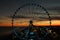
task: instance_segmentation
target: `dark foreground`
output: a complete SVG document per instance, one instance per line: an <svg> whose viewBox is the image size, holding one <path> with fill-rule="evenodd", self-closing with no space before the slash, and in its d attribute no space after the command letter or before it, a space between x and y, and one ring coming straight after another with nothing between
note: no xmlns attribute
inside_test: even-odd
<svg viewBox="0 0 60 40"><path fill-rule="evenodd" d="M10 28L8 27L0 27L0 40L18 40L19 39L14 36L13 38L13 31L11 27ZM60 27L52 27L53 30L57 33L57 37L53 39L52 37L51 40L60 40ZM14 38L15 38L16 39L14 39Z"/></svg>

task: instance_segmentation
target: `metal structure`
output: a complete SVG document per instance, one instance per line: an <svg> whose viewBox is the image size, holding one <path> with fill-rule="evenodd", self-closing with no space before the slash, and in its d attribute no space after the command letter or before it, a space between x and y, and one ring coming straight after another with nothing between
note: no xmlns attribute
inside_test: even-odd
<svg viewBox="0 0 60 40"><path fill-rule="evenodd" d="M20 40L43 40L47 38L49 39L48 36L49 33L47 32L47 30L49 31L51 27L48 28L48 27L42 27L40 29L34 29L34 26L33 26L33 20L29 20L29 22L30 24L28 28L25 28L19 31L18 33L16 32L16 28L15 29L13 24L14 24L14 19L18 11L22 8L27 6L36 6L39 7L44 10L46 13L50 22L50 26L51 26L51 19L49 14L48 11L42 6L40 4L37 4L37 3L26 3L26 4L24 4L21 6L15 11L15 13L13 14L13 17L12 17L12 28L14 31L13 31L17 38L18 37ZM24 33L24 36L21 36ZM30 18L30 17L27 17ZM42 29L40 30L40 29ZM48 29L46 30L46 29ZM39 27L38 27L39 28ZM25 31L24 31L25 30ZM32 31L33 30L33 31ZM34 30L35 30L35 31ZM34 31L34 32L33 32ZM39 32L39 33L38 32ZM22 33L22 34L21 34ZM40 33L40 34L39 34ZM43 33L43 34L42 34Z"/></svg>

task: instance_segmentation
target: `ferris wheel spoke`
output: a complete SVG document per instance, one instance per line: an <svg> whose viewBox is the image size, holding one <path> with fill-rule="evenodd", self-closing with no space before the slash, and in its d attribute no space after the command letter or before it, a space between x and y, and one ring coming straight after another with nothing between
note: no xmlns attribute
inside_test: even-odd
<svg viewBox="0 0 60 40"><path fill-rule="evenodd" d="M30 3L30 4L24 4L24 5L20 6L20 8L19 8L15 11L15 13L13 14L13 17L12 17L12 27L16 36L21 40L34 40L36 37L39 37L37 39L39 39L39 40L44 40L46 36L47 37L48 33L47 30L50 30L50 28L47 27L43 27L38 29L36 28L34 28L33 21L36 20L35 22L37 22L37 21L41 21L41 20L49 20L51 25L51 20L48 11L43 7L40 4ZM28 21L27 20L29 20L29 27L28 28L19 28L19 27L17 27L15 28L13 24L14 24L14 21L18 20L18 21L21 21L21 22L18 22L22 24L22 23L25 23L24 25L26 24L27 25L26 23L28 23ZM40 32L41 35L36 34ZM24 20L21 20L21 19L24 19ZM15 22L16 24L17 22ZM13 19L16 19L16 20ZM40 30L40 29L42 29ZM16 18L17 18L17 19ZM32 20L32 21L31 21ZM39 31L38 30L39 30ZM38 31L38 32L37 32Z"/></svg>

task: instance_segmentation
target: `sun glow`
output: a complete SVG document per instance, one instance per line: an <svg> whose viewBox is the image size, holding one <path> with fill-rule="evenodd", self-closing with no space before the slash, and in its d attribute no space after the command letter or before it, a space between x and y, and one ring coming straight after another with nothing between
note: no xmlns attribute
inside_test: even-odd
<svg viewBox="0 0 60 40"><path fill-rule="evenodd" d="M44 21L37 21L39 22L34 21L33 24L33 25L38 26L50 26L50 21L46 21L48 20ZM26 22L21 22L20 24L20 22L16 20L13 25L16 26L29 26L29 22L28 21ZM2 21L2 23L0 23L0 26L12 26L12 21L11 20L9 21ZM52 20L51 22L51 26L60 26L60 20Z"/></svg>

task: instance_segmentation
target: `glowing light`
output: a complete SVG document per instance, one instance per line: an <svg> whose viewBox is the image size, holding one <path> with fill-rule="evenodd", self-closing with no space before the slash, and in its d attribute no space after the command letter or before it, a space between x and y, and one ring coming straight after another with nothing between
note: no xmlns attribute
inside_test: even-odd
<svg viewBox="0 0 60 40"><path fill-rule="evenodd" d="M49 21L45 20L47 21L37 21L39 22L34 21L33 24L33 25L38 26L50 26L50 25ZM25 22L21 22L21 20L15 20L14 24L12 25L17 26L29 26L29 21ZM2 20L1 22L3 23L0 23L0 26L12 26L11 22L12 24L12 21L11 20L7 21L8 20ZM60 20L52 20L51 23L52 26L60 26Z"/></svg>

